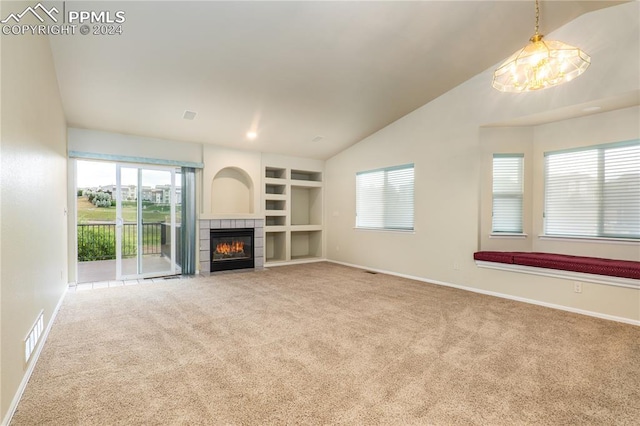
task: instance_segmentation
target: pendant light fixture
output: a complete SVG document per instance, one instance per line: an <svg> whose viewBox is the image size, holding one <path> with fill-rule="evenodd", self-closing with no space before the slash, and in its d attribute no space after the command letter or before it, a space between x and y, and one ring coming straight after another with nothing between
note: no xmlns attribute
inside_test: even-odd
<svg viewBox="0 0 640 426"><path fill-rule="evenodd" d="M555 86L571 80L582 74L589 66L591 60L590 56L577 47L571 46L559 41L543 40L543 35L539 33L539 2L535 0L536 16L535 33L530 39L529 44L509 57L495 70L492 85L495 89L504 92L526 92L539 90Z"/></svg>

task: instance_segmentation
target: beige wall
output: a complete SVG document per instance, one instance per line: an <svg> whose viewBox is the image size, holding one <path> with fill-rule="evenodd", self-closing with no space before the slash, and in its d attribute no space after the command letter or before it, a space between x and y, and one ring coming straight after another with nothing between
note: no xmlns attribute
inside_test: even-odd
<svg viewBox="0 0 640 426"><path fill-rule="evenodd" d="M480 240L479 249L484 250L511 251L532 251L532 236L533 230L532 223L533 207L532 203L533 177L533 157L532 153L534 132L532 127L490 127L480 129L479 143L481 150L480 205ZM524 154L524 184L523 207L523 229L524 237L502 236L492 236L492 192L493 154Z"/></svg>
<svg viewBox="0 0 640 426"><path fill-rule="evenodd" d="M248 215L261 213L260 199L261 177L260 172L261 156L260 152L254 152L229 149L211 145L203 145L203 159L205 166L203 173L203 182L202 201L200 213L207 214L221 214L236 213ZM214 178L225 168L240 170L245 174L245 185L239 181L234 182L230 180L226 184L220 185L221 181L214 185ZM239 212L225 211L226 208L218 205L225 202L242 204L252 211ZM251 188L250 194L245 194L250 199L245 201L235 200L234 189L240 189L244 192L243 186ZM213 195L214 188L218 191L218 195ZM215 202L218 207L213 207ZM211 196L216 197L214 201Z"/></svg>
<svg viewBox="0 0 640 426"><path fill-rule="evenodd" d="M544 167L544 152L614 142L626 141L640 138L640 107L633 107L571 120L567 120L536 127L533 146L534 169L533 192L533 209L534 213L532 242L534 251L562 253L640 261L640 244L636 243L612 242L578 242L574 240L560 239L539 239L543 232L544 182L542 178Z"/></svg>
<svg viewBox="0 0 640 426"><path fill-rule="evenodd" d="M597 100L628 96L640 88L639 32L637 16L640 8L636 1L585 15L548 37L580 44L592 57L592 66L581 78L558 88L527 94L504 94L491 89L491 68L327 161L325 170L327 245L327 257L333 260L506 295L640 321L640 295L638 290L584 282L582 294L574 294L569 280L481 269L474 264L473 254L479 247L481 220L480 197L482 160L491 153L482 143L485 139L483 126L570 107ZM355 230L355 175L358 171L415 162L415 233L407 233ZM530 130L506 130L496 145L503 152L512 150L508 143L510 131L517 135L512 148L535 154ZM534 143L541 132L554 130L561 139L571 130L571 122L533 132ZM610 133L605 130L619 122L604 115L601 134L621 137L614 131ZM533 236L535 232L534 217L526 222ZM527 202L535 209L533 198ZM623 68L611 65L623 62Z"/></svg>
<svg viewBox="0 0 640 426"><path fill-rule="evenodd" d="M198 163L202 162L202 149L200 143L179 142L168 140L115 133L103 131L69 128L68 133L68 151L78 151L106 155L138 157L142 163L145 158Z"/></svg>
<svg viewBox="0 0 640 426"><path fill-rule="evenodd" d="M223 215L228 214L254 214L254 193L256 189L253 181L245 171L234 167L225 167L217 173L213 179L211 186L211 213Z"/></svg>
<svg viewBox="0 0 640 426"><path fill-rule="evenodd" d="M66 157L66 126L48 39L44 37L22 36L2 36L2 55L1 178L1 268L0 283L1 305L0 418L5 418L28 367L25 363L23 341L40 311L44 310L45 329L58 303L64 295L67 285ZM24 9L25 4L12 4L11 8ZM9 12L3 1L2 16Z"/></svg>

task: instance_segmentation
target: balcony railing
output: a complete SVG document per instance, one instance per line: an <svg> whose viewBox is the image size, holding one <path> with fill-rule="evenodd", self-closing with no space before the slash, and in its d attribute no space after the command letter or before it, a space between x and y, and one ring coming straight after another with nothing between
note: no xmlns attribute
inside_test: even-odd
<svg viewBox="0 0 640 426"><path fill-rule="evenodd" d="M116 233L115 223L102 223L98 224L77 224L78 250L78 262L88 261L116 259ZM162 254L162 246L167 243L166 232L162 222L156 223L143 223L142 234L142 249L144 255ZM134 257L137 255L138 241L138 231L136 223L124 223L122 230L122 258Z"/></svg>

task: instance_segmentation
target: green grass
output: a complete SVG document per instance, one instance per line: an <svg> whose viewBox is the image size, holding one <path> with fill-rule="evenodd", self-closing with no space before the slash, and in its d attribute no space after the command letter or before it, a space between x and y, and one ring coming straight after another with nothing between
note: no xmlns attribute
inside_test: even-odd
<svg viewBox="0 0 640 426"><path fill-rule="evenodd" d="M83 196L77 198L78 223L82 224L100 222L115 222L116 214L116 207L96 207ZM145 223L162 222L168 222L170 218L170 207L167 205L158 205L148 202L143 202L143 219ZM132 201L125 201L123 204L123 210L122 214L125 222L136 222L136 202ZM179 224L180 218L180 213L179 208L176 208L176 219Z"/></svg>
<svg viewBox="0 0 640 426"><path fill-rule="evenodd" d="M82 227L78 227L78 261L89 261L111 259L115 259L115 226ZM96 207L83 196L78 196L77 200L78 224L94 224L107 223L114 224L116 216L116 207ZM122 214L125 224L123 234L123 257L135 256L137 249L137 226L135 225L137 213L137 203L132 201L123 202L123 210ZM160 223L168 222L170 218L170 207L166 205L158 205L148 202L143 202L143 219L145 224ZM156 230L157 224L143 227L143 244L145 253L160 253L161 236L160 232L149 232L152 228ZM180 209L176 207L176 221L180 222Z"/></svg>

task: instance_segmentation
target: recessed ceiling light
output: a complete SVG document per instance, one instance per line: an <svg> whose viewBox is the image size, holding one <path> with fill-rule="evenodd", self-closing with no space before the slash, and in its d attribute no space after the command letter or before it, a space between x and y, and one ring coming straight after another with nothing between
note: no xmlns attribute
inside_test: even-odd
<svg viewBox="0 0 640 426"><path fill-rule="evenodd" d="M598 111L602 109L602 107L598 106L590 106L592 107L587 107L583 109L583 112L593 112Z"/></svg>
<svg viewBox="0 0 640 426"><path fill-rule="evenodd" d="M257 133L252 131L248 131L250 132L247 132L246 137L251 140L253 140L257 138Z"/></svg>
<svg viewBox="0 0 640 426"><path fill-rule="evenodd" d="M194 120L195 117L197 113L193 111L187 110L184 113L183 118L187 120Z"/></svg>

